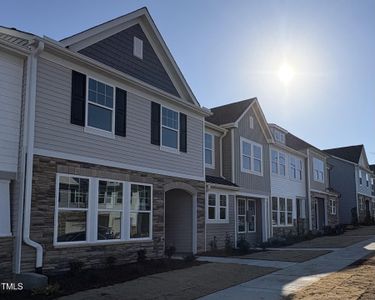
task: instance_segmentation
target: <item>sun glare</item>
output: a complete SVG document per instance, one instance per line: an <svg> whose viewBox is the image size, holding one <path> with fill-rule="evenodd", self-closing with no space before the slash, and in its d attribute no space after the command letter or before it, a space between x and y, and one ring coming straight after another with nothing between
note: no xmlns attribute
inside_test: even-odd
<svg viewBox="0 0 375 300"><path fill-rule="evenodd" d="M295 73L293 69L288 63L284 62L280 67L278 71L278 76L280 81L285 84L287 85L288 84L292 81L295 76Z"/></svg>

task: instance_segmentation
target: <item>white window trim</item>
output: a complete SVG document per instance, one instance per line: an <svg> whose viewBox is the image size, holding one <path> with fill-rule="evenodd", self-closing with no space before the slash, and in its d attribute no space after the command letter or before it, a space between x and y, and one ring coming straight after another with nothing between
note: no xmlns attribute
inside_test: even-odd
<svg viewBox="0 0 375 300"><path fill-rule="evenodd" d="M313 157L313 180L317 182L324 183L325 179L324 165L324 161L320 159ZM322 162L322 166L323 170L318 170L320 169L316 168L319 161ZM322 178L321 180L319 175L321 172ZM316 176L315 177L316 171L318 175Z"/></svg>
<svg viewBox="0 0 375 300"><path fill-rule="evenodd" d="M205 132L205 136L206 134L210 136L212 141L212 149L206 147L206 145L204 145L204 150L210 150L212 154L212 164L210 164L206 163L206 158L205 161L205 167L213 169L215 168L215 136L212 134L208 132Z"/></svg>
<svg viewBox="0 0 375 300"><path fill-rule="evenodd" d="M161 105L160 108L160 150L162 150L168 152L175 153L179 154L180 152L180 112L165 105ZM177 131L177 148L175 148L163 145L163 127L175 131ZM177 113L177 125L178 129L172 128L163 124L163 108L173 111Z"/></svg>
<svg viewBox="0 0 375 300"><path fill-rule="evenodd" d="M270 171L273 176L279 176L284 178L289 174L287 166L287 161L288 157L286 153L282 151L275 149L271 148L270 153ZM277 171L276 173L272 171L272 151L275 151L277 155ZM281 174L280 169L281 169L280 167L281 165L284 166L285 174ZM284 156L284 164L282 164L280 158L282 156Z"/></svg>
<svg viewBox="0 0 375 300"><path fill-rule="evenodd" d="M296 177L293 176L293 172L290 172L289 177L290 180L295 181L301 182L303 179L303 160L298 157L291 155L289 155L289 166L291 170L292 168L292 161L294 158L295 168L295 173ZM301 177L300 179L299 172L301 172Z"/></svg>
<svg viewBox="0 0 375 300"><path fill-rule="evenodd" d="M264 170L263 161L263 146L260 144L252 141L243 137L240 137L240 156L241 172L260 176L263 176L263 168ZM242 147L243 142L250 144L251 151L250 156L250 170L246 169L243 168L243 157L244 155L248 157L248 156L243 153L243 145ZM261 172L258 172L254 170L254 160L255 160L253 148L254 145L260 147L261 151L261 160L260 158L261 164Z"/></svg>
<svg viewBox="0 0 375 300"><path fill-rule="evenodd" d="M336 199L332 199L328 200L330 201L330 214L332 215L336 215L337 213L337 204Z"/></svg>
<svg viewBox="0 0 375 300"><path fill-rule="evenodd" d="M86 74L86 87L85 108L85 123L84 132L101 136L113 139L115 138L115 125L116 97L116 87L113 85L101 80L97 79L94 77ZM89 97L89 80L91 79L100 82L113 88L113 107L112 109L107 107L90 101L88 97ZM89 102L94 105L110 110L112 110L112 132L108 131L88 125L88 110Z"/></svg>
<svg viewBox="0 0 375 300"><path fill-rule="evenodd" d="M209 192L207 193L206 194L206 222L212 224L222 224L229 223L229 195L225 193L215 192ZM211 194L215 195L215 219L209 219L209 207L213 207L212 205L208 206L209 196ZM226 198L226 218L224 219L220 219L220 208L222 207L220 204L220 196L222 196L223 194Z"/></svg>
<svg viewBox="0 0 375 300"><path fill-rule="evenodd" d="M271 216L272 227L293 227L293 221L295 213L295 207L294 203L296 200L295 198L284 196L271 196ZM280 199L283 198L285 202L285 210L281 212L285 213L285 224L280 224ZM288 199L292 200L292 212L291 210L292 216L292 223L290 224L286 223L288 222L288 209L287 205ZM272 220L273 214L273 212L277 212L277 220L276 224L273 224ZM276 198L277 200L277 210L274 210L273 207L273 200L272 198Z"/></svg>
<svg viewBox="0 0 375 300"><path fill-rule="evenodd" d="M126 243L137 241L152 241L153 235L153 185L151 184L139 182L121 181L107 178L91 177L64 173L56 173L55 200L54 223L54 229L53 244L55 247L78 246L111 244ZM123 202L121 232L121 239L97 240L97 230L98 198L98 185L99 181L105 181L118 182L123 184ZM132 184L137 185L150 186L151 190L151 199L150 222L149 227L150 236L143 238L130 238L130 214L131 186ZM89 186L88 207L84 209L80 208L69 208L67 209L58 207L59 188L60 176L83 178L89 180ZM74 211L87 211L86 222L86 241L57 242L58 230L58 212L63 210Z"/></svg>

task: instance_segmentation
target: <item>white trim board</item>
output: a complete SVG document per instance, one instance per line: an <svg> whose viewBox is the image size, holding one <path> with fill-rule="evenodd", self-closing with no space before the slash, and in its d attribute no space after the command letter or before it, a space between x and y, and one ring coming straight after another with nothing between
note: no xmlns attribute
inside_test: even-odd
<svg viewBox="0 0 375 300"><path fill-rule="evenodd" d="M144 167L136 166L128 164L113 161L105 160L84 156L48 150L37 148L34 149L34 154L37 155L56 158L70 160L74 161L94 164L111 167L136 171L156 174L160 175L176 177L180 178L189 179L200 181L205 181L205 177L195 176L184 174L163 170Z"/></svg>

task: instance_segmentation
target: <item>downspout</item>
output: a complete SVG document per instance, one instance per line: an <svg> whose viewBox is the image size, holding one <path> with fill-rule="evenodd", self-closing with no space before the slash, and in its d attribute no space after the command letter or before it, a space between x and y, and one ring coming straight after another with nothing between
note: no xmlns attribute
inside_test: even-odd
<svg viewBox="0 0 375 300"><path fill-rule="evenodd" d="M36 251L36 263L35 267L37 273L41 273L43 262L43 249L40 244L30 239L31 208L32 190L33 162L34 137L35 131L35 115L36 93L37 63L39 54L44 50L44 42L39 41L36 47L28 58L28 93L29 97L25 100L28 101L27 122L25 122L25 126L27 126L27 141L26 166L24 198L23 240L26 245L33 247Z"/></svg>
<svg viewBox="0 0 375 300"><path fill-rule="evenodd" d="M310 183L310 156L309 149L307 149L307 186L307 196L309 212L309 230L312 230L312 218L311 214L312 214L311 200Z"/></svg>

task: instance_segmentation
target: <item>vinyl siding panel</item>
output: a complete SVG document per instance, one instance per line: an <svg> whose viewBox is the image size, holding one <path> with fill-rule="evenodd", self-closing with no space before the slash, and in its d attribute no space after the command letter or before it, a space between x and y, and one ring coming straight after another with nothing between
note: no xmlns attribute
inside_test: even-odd
<svg viewBox="0 0 375 300"><path fill-rule="evenodd" d="M203 143L202 138L203 120L188 115L187 142L187 153L172 153L161 151L159 146L151 145L150 140L150 126L151 100L139 96L128 92L127 103L127 137L121 137L117 136L113 139L85 132L83 127L70 124L71 88L71 70L41 58L38 69L35 135L35 147L37 148L100 159L142 167L152 168L172 172L176 172L192 176L203 176Z"/></svg>
<svg viewBox="0 0 375 300"><path fill-rule="evenodd" d="M243 190L247 190L250 192L268 195L270 192L270 175L269 171L270 167L269 162L269 147L261 128L257 118L251 108L248 113L240 120L238 128L234 130L235 172L235 183L239 185ZM240 141L240 137L243 137L259 144L263 146L263 176L262 176L241 172L241 160ZM250 116L252 116L254 121L254 128L250 129Z"/></svg>
<svg viewBox="0 0 375 300"><path fill-rule="evenodd" d="M359 167L356 167L357 177L356 183L357 185L357 192L364 195L371 197L372 195L371 180L371 176L369 172ZM367 188L366 183L366 173L368 174L369 181L369 185ZM361 172L362 176L362 184L359 183L359 172Z"/></svg>
<svg viewBox="0 0 375 300"><path fill-rule="evenodd" d="M229 223L206 223L206 249L209 251L211 247L210 244L216 236L216 240L218 249L221 249L225 247L225 243L226 235L228 234L234 246L235 232L235 209L234 211L235 203L235 196L230 194L228 198L229 208L228 214L229 219Z"/></svg>
<svg viewBox="0 0 375 300"><path fill-rule="evenodd" d="M330 172L330 178L331 186L341 194L341 198L339 200L339 209L340 223L349 224L351 223L351 209L357 206L356 201L356 185L355 166L349 163L333 158L329 158L328 161L333 166Z"/></svg>
<svg viewBox="0 0 375 300"><path fill-rule="evenodd" d="M309 156L310 162L310 188L313 189L322 191L326 191L326 189L328 186L328 175L326 159L318 154L311 150L309 152L310 158ZM313 162L313 158L316 158L323 161L324 169L324 183L319 182L314 180L314 173Z"/></svg>
<svg viewBox="0 0 375 300"><path fill-rule="evenodd" d="M22 101L23 59L6 52L1 51L0 54L0 146L0 171L17 173L18 164L19 140L20 134L21 112Z"/></svg>

